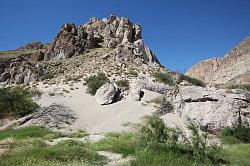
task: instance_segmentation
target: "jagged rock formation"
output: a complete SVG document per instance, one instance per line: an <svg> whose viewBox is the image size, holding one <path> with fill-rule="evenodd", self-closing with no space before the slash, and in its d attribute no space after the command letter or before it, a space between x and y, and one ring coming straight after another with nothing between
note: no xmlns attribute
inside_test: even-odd
<svg viewBox="0 0 250 166"><path fill-rule="evenodd" d="M77 27L73 24L66 23L61 29L54 40L48 46L39 42L33 42L17 49L18 50L0 52L0 82L4 82L4 84L20 84L24 83L26 84L48 78L69 75L85 76L91 73L103 72L108 75L126 77L131 73L138 73L142 72L148 75L157 69L162 68L158 60L149 48L145 46L142 37L142 28L137 24L133 24L129 19L121 17L112 16L108 19L101 19L93 18L87 23Z"/></svg>
<svg viewBox="0 0 250 166"><path fill-rule="evenodd" d="M89 22L80 26L81 27L76 27L75 24L71 24L67 23L63 25L60 31L57 35L55 39L50 45L45 55L45 60L57 60L63 58L68 58L82 54L86 50L100 47L116 49L116 55L118 59L125 60L133 60L137 58L141 59L145 62L153 63L154 62L159 63L159 62L155 55L144 44L141 34L142 34L142 30L141 26L137 24L133 24L129 19L122 17L111 16L110 19L103 19L91 18Z"/></svg>
<svg viewBox="0 0 250 166"><path fill-rule="evenodd" d="M212 131L216 131L224 127L231 127L234 125L239 123L239 121L243 121L250 122L250 107L249 102L250 104L249 94L240 93L234 92L236 93L228 93L224 90L217 89L213 88L209 88L207 89L202 87L192 86L186 86L179 89L178 93L173 93L170 91L166 98L171 98L171 102L173 103L174 107L175 113L189 120L197 122L200 125Z"/></svg>
<svg viewBox="0 0 250 166"><path fill-rule="evenodd" d="M247 38L234 48L227 54L222 58L212 58L201 62L195 65L190 69L188 70L186 74L190 76L204 81L205 82L210 83L214 85L229 84L249 84L250 82L250 37L247 37Z"/></svg>

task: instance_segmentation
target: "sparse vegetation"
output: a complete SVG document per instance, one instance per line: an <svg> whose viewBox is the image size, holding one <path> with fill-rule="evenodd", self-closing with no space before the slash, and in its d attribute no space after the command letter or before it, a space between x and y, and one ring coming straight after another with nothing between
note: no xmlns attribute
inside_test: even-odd
<svg viewBox="0 0 250 166"><path fill-rule="evenodd" d="M90 95L95 95L96 91L104 84L110 81L109 80L105 75L106 74L100 73L96 74L98 75L93 75L85 79L86 85L87 85L87 89L88 93L92 94Z"/></svg>
<svg viewBox="0 0 250 166"><path fill-rule="evenodd" d="M250 143L250 128L248 123L244 123L242 124L236 125L230 128L230 127L225 128L220 131L220 135L222 139L224 142L229 144L236 143Z"/></svg>
<svg viewBox="0 0 250 166"><path fill-rule="evenodd" d="M163 100L163 96L159 96L161 97L157 97L153 99L149 100L147 100L147 103L154 103L158 105L161 104L162 100Z"/></svg>
<svg viewBox="0 0 250 166"><path fill-rule="evenodd" d="M34 111L39 106L34 102L33 102L31 98L32 94L27 90L21 87L16 87L12 88L8 87L10 88L1 88L0 91L0 118L7 116L21 117L26 115Z"/></svg>
<svg viewBox="0 0 250 166"><path fill-rule="evenodd" d="M175 84L173 78L170 74L161 72L156 72L158 73L154 73L153 76L155 77L156 81L161 82L165 84L167 84L171 86Z"/></svg>
<svg viewBox="0 0 250 166"><path fill-rule="evenodd" d="M60 133L53 132L45 128L31 126L29 127L17 129L7 129L0 132L0 140L7 138L21 139L36 138L41 138L46 136L47 135L57 135Z"/></svg>
<svg viewBox="0 0 250 166"><path fill-rule="evenodd" d="M198 86L205 87L205 83L202 81L195 78L193 78L189 76L183 74L182 73L178 82L179 83L185 80L186 81L195 86Z"/></svg>
<svg viewBox="0 0 250 166"><path fill-rule="evenodd" d="M121 88L124 90L128 90L129 88L129 81L124 79L122 80L116 81L116 84Z"/></svg>
<svg viewBox="0 0 250 166"><path fill-rule="evenodd" d="M138 75L138 73L136 71L132 70L130 70L129 73L131 76L137 77Z"/></svg>
<svg viewBox="0 0 250 166"><path fill-rule="evenodd" d="M216 146L209 146L206 140L206 136L198 132L199 130L197 126L193 124L190 127L192 135L191 140L189 140L185 137L184 137L182 132L178 130L168 128L161 119L151 116L145 118L143 123L137 126L138 129L136 133L111 134L105 139L97 143L95 149L102 150L106 149L107 150L125 155L131 155L135 157L135 160L132 160L130 164L138 166L138 165L149 166L154 165L158 166L171 165L218 165L222 161L221 156L220 149ZM181 142L178 140L184 140Z"/></svg>
<svg viewBox="0 0 250 166"><path fill-rule="evenodd" d="M41 76L41 80L43 80L41 81L54 78L55 74L51 72L44 74Z"/></svg>
<svg viewBox="0 0 250 166"><path fill-rule="evenodd" d="M227 87L227 89L239 89L243 90L250 91L250 84L244 84L240 85L232 85Z"/></svg>
<svg viewBox="0 0 250 166"><path fill-rule="evenodd" d="M49 146L41 141L38 140L34 141L27 142L22 146L19 142L19 145L16 144L12 145L12 149L10 152L0 156L0 165L4 166L15 165L23 166L32 165L47 165L51 166L58 165L69 165L73 164L78 165L104 165L106 162L106 158L99 155L88 146L84 143L71 140L63 141L53 146ZM21 148L21 150L17 150Z"/></svg>
<svg viewBox="0 0 250 166"><path fill-rule="evenodd" d="M27 128L13 129L7 129L0 132L0 140L4 140L6 138L13 138L15 141L10 142L8 146L8 152L0 155L0 166L18 165L22 166L33 165L46 165L51 166L58 165L69 165L73 164L80 165L104 165L106 162L106 158L97 154L89 144L72 140L62 141L55 145L48 145L44 140L51 140L57 138L66 136L75 138L77 137L81 137L86 135L84 131L80 133L73 133L65 134L58 132L51 131L47 129L39 127L25 127Z"/></svg>

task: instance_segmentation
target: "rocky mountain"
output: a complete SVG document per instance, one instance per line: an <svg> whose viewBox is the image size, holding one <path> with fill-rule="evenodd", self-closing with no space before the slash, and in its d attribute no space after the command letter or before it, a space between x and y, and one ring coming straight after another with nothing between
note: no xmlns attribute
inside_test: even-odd
<svg viewBox="0 0 250 166"><path fill-rule="evenodd" d="M186 74L190 76L204 81L210 84L215 85L228 84L226 85L239 84L249 84L250 82L250 37L247 37L235 47L224 56L226 57L220 58L213 58L202 61L190 68L186 73Z"/></svg>
<svg viewBox="0 0 250 166"><path fill-rule="evenodd" d="M142 29L140 25L134 24L127 18L114 16L113 15L108 19L103 19L91 18L90 21L77 27L75 24L69 23L64 24L52 42L47 45L37 42L31 43L12 51L4 51L0 52L0 82L20 84L23 83L29 83L33 81L39 81L45 78L61 76L62 74L67 75L81 75L100 72L103 72L110 75L127 75L130 73L138 74L143 73L147 75L157 68L161 68L165 70L160 64L157 58L152 52L144 43L142 36Z"/></svg>

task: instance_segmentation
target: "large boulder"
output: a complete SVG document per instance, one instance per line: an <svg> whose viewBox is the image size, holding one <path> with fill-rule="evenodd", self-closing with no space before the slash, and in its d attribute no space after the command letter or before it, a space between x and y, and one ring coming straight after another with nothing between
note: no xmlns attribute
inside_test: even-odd
<svg viewBox="0 0 250 166"><path fill-rule="evenodd" d="M98 103L102 105L110 104L116 100L119 95L119 90L114 84L110 83L105 83L107 84L102 85L97 91L95 95L95 98Z"/></svg>
<svg viewBox="0 0 250 166"><path fill-rule="evenodd" d="M129 94L131 99L137 101L139 101L143 96L142 88L143 89L144 89L158 93L163 94L164 94L168 91L172 91L173 88L169 86L162 83L154 82L147 79L134 79L130 85L130 90Z"/></svg>
<svg viewBox="0 0 250 166"><path fill-rule="evenodd" d="M241 121L245 121L250 122L250 115L249 98L246 94L242 93L228 93L224 90L212 88L208 89L201 87L189 86L179 88L179 93L176 95L170 94L172 95L173 103L175 107L175 113L189 120L197 122L200 125L210 130L215 131L221 128L226 127L230 127L240 122Z"/></svg>
<svg viewBox="0 0 250 166"><path fill-rule="evenodd" d="M9 79L11 75L7 72L3 73L0 75L0 82L4 82L8 79Z"/></svg>

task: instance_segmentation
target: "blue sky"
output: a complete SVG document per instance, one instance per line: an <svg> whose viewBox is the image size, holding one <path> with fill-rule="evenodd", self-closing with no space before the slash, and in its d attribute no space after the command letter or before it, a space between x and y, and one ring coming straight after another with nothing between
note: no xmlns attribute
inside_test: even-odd
<svg viewBox="0 0 250 166"><path fill-rule="evenodd" d="M1 0L0 3L1 8L0 13L0 50L7 50L14 49L26 43L34 41L48 42L52 41L62 24L66 22L72 22L79 25L88 21L90 17L95 16L100 18L107 17L112 13L130 18L133 22L141 24L143 28L143 36L146 44L153 50L160 60L163 65L172 70L177 70L184 71L199 61L212 57L221 57L240 41L250 34L250 0Z"/></svg>

